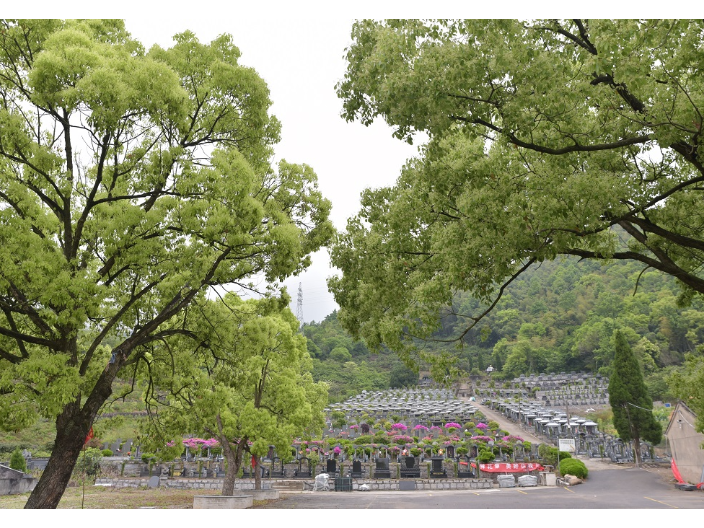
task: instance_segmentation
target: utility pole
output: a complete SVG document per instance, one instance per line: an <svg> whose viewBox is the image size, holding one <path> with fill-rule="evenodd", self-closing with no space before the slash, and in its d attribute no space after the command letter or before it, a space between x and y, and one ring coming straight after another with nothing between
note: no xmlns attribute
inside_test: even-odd
<svg viewBox="0 0 704 528"><path fill-rule="evenodd" d="M303 316L303 298L302 283L299 282L299 286L298 291L297 300L296 317L299 321L299 331L301 331L304 323Z"/></svg>

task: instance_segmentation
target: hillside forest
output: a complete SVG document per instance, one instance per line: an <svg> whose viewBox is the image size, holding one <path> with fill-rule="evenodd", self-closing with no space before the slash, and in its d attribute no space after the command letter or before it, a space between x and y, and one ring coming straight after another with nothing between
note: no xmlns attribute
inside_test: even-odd
<svg viewBox="0 0 704 528"><path fill-rule="evenodd" d="M522 374L580 371L609 375L614 352L613 336L614 330L622 330L638 357L648 389L654 400L672 400L665 378L684 362L685 354L704 355L704 303L696 296L686 308L679 287L674 279L652 270L643 270L642 264L626 261L603 263L569 257L535 265L510 285L495 308L475 327L458 340L467 323L458 313L476 313L481 303L464 293L455 294L453 306L446 309L434 338L422 344L425 349L454 356L459 375L483 373L491 365L497 379L511 379ZM386 348L370 351L363 342L355 341L344 332L334 312L322 321L303 325L303 331L308 339L308 349L314 360L314 378L330 383L330 402L340 401L363 390L382 390L416 383L417 375Z"/></svg>

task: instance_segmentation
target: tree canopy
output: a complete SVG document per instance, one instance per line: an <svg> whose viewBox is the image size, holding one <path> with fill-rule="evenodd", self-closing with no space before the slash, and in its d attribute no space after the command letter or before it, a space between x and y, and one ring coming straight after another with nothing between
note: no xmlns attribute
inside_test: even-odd
<svg viewBox="0 0 704 528"><path fill-rule="evenodd" d="M228 463L223 488L223 495L233 495L236 476L245 454L259 458L267 453L272 444L283 459L289 456L293 439L304 434L319 435L324 424L323 410L327 402L327 384L313 381L310 371L312 367L306 345L306 338L298 332L299 322L288 307L289 296L244 301L230 293L221 300L209 301L192 307L187 316L172 322L175 327L184 326L192 331L192 336L179 335L168 341L155 344L147 362L142 363L143 376L156 381L148 388L145 400L151 411L151 441L179 441L183 434L207 434L218 439Z"/></svg>
<svg viewBox="0 0 704 528"><path fill-rule="evenodd" d="M676 396L684 402L696 415L695 429L699 432L704 432L704 357L701 355L690 354L686 356L684 365L682 370L671 373L667 380Z"/></svg>
<svg viewBox="0 0 704 528"><path fill-rule="evenodd" d="M451 339L461 339L496 303L507 286L532 265L563 255L595 260L630 260L676 278L681 288L679 300L682 305L704 291L701 271L704 254L702 193L701 112L704 96L699 54L703 36L701 21L576 20L566 21L469 20L453 21L363 21L354 24L346 75L337 88L344 105L343 117L369 124L380 117L393 127L395 136L410 142L421 132L429 137L417 158L408 161L394 187L364 191L361 212L350 220L331 250L331 261L343 274L328 281L340 309L341 324L372 347L384 343L411 360L424 356L414 345L434 332L457 292L468 292L482 303L451 315L466 322ZM517 370L524 360L519 353L511 363Z"/></svg>
<svg viewBox="0 0 704 528"><path fill-rule="evenodd" d="M227 34L203 45L190 31L175 36L171 49L155 46L148 51L129 35L121 21L3 20L0 33L0 283L0 426L15 431L41 416L56 420L57 438L52 458L26 507L56 507L91 424L110 394L115 376L129 377L151 343L186 330L163 325L218 285L247 286L254 275L264 276L270 285L309 265L309 254L323 246L332 234L329 202L320 195L312 168L283 161L273 168L271 160L281 125L269 112L270 102L267 86L253 69L239 64L240 52Z"/></svg>

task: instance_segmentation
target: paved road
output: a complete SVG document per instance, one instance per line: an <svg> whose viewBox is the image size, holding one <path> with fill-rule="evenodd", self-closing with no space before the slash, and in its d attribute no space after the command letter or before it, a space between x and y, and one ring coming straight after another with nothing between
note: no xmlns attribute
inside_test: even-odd
<svg viewBox="0 0 704 528"><path fill-rule="evenodd" d="M592 473L583 484L570 487L498 488L487 490L416 491L334 492L307 492L285 495L282 499L260 507L268 509L648 509L704 509L704 492L698 491L687 492L678 490L655 473L642 469L620 469L606 469Z"/></svg>
<svg viewBox="0 0 704 528"><path fill-rule="evenodd" d="M488 490L329 492L307 492L285 495L279 500L260 507L268 509L639 509L648 510L699 509L704 508L704 491L687 492L676 489L674 484L657 471L607 463L603 460L583 458L590 472L588 479L582 484L570 487L496 488ZM489 419L497 421L502 428L531 442L542 443L545 439L539 438L485 406L477 405Z"/></svg>

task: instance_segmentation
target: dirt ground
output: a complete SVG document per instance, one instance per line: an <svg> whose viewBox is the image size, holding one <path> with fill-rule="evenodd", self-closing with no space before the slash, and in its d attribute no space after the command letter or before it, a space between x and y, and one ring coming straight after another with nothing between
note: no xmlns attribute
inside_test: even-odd
<svg viewBox="0 0 704 528"><path fill-rule="evenodd" d="M155 509L193 509L193 496L204 494L204 490L180 490L161 488L150 489L130 488L115 488L87 485L85 489L85 498L81 487L71 487L66 490L57 509L138 509L142 508ZM0 496L0 509L22 509L27 501L29 493L20 495ZM264 506L268 501L254 501L254 507Z"/></svg>

